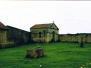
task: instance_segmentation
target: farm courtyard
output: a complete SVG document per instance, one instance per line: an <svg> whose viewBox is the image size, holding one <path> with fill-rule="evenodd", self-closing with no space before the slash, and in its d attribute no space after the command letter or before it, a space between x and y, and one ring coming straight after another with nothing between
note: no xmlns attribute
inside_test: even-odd
<svg viewBox="0 0 91 68"><path fill-rule="evenodd" d="M33 44L25 45L17 47L4 49L0 49L0 68L91 68L91 44L86 44L85 42L84 48L80 48L80 47L79 43L65 43L57 42L55 43L43 43L36 45L38 44ZM24 57L26 56L26 52L28 52L25 50L36 48L38 47L38 45L45 50L44 51L45 56L40 58L34 59Z"/></svg>

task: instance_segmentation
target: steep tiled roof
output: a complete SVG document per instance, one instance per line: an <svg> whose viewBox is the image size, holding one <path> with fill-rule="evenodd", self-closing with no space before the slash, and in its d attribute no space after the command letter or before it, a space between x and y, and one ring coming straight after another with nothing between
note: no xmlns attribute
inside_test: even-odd
<svg viewBox="0 0 91 68"><path fill-rule="evenodd" d="M48 24L37 24L31 27L32 28L48 28L52 23Z"/></svg>
<svg viewBox="0 0 91 68"><path fill-rule="evenodd" d="M0 22L0 29L6 29L5 25L4 24Z"/></svg>

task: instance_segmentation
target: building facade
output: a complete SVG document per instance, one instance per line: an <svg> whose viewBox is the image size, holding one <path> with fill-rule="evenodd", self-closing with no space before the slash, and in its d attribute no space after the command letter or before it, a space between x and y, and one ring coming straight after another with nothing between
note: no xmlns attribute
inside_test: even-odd
<svg viewBox="0 0 91 68"><path fill-rule="evenodd" d="M53 23L48 23L50 24L36 24L30 28L31 36L31 40L34 42L46 42L57 41L58 40L58 36L59 30L57 26Z"/></svg>
<svg viewBox="0 0 91 68"><path fill-rule="evenodd" d="M7 37L6 33L7 29L6 29L5 25L0 22L0 44L1 44L7 41Z"/></svg>

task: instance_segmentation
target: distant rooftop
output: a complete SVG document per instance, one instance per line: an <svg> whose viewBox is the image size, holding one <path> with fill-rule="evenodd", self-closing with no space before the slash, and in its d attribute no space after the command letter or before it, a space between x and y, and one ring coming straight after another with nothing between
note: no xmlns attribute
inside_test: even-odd
<svg viewBox="0 0 91 68"><path fill-rule="evenodd" d="M5 25L4 24L0 22L0 29L6 29Z"/></svg>
<svg viewBox="0 0 91 68"><path fill-rule="evenodd" d="M47 28L54 23L49 23L47 24L36 24L30 28Z"/></svg>

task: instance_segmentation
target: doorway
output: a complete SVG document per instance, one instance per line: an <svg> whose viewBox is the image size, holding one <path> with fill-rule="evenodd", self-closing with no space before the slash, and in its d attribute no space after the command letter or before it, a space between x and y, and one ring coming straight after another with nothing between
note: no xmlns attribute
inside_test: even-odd
<svg viewBox="0 0 91 68"><path fill-rule="evenodd" d="M53 30L52 35L52 41L55 41L55 32Z"/></svg>

